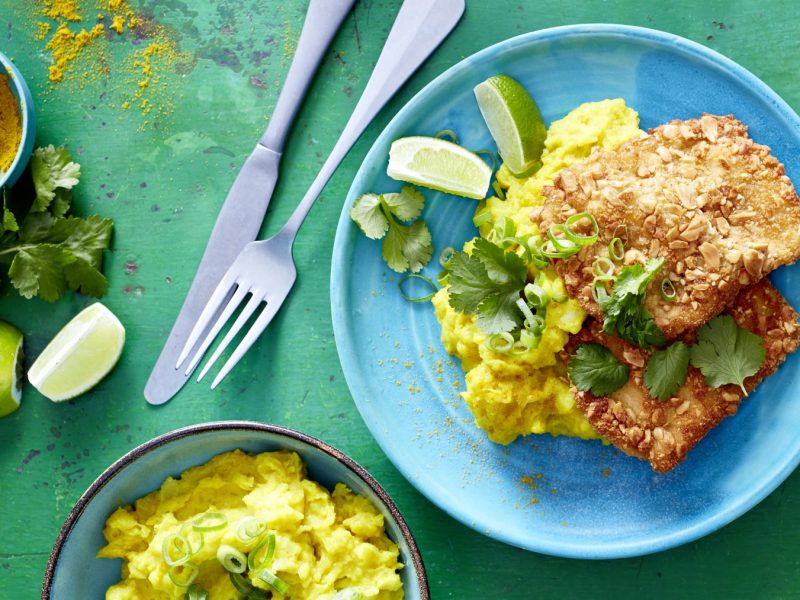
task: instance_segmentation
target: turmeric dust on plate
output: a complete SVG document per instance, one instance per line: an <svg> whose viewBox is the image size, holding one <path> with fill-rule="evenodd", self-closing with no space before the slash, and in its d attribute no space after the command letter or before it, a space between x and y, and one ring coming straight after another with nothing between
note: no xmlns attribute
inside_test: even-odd
<svg viewBox="0 0 800 600"><path fill-rule="evenodd" d="M0 73L0 172L5 172L9 170L16 156L21 140L22 133L21 118L18 99L10 88L8 75Z"/></svg>

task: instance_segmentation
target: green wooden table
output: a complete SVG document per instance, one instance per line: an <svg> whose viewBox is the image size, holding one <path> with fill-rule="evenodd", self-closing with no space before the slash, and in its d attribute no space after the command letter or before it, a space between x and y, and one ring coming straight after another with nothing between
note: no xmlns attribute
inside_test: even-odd
<svg viewBox="0 0 800 600"><path fill-rule="evenodd" d="M417 537L427 567L433 598L770 598L800 598L800 475L794 474L758 507L716 533L680 548L641 558L595 562L570 560L529 553L491 540L453 520L414 490L382 453L359 416L342 375L333 338L328 295L330 263L335 226L349 184L373 140L402 105L433 77L469 54L510 36L546 27L583 22L616 22L668 30L716 49L755 73L796 108L800 108L800 84L796 67L800 52L800 22L794 1L597 2L574 0L468 0L467 12L453 34L372 124L328 185L297 241L294 254L301 274L293 293L270 328L221 388L212 394L205 385L190 384L171 402L157 409L146 404L141 391L184 297L222 199L270 114L301 28L306 0L131 0L133 9L168 27L186 56L166 77L154 111L144 117L136 106L122 111L120 103L134 76L130 73L105 73L101 64L83 87L47 82L48 54L36 36L41 5L33 0L0 0L0 49L14 58L33 90L39 119L38 144L67 144L82 165L83 178L75 197L79 214L99 213L116 220L115 237L105 267L111 286L103 301L126 324L128 339L123 357L111 376L83 398L55 406L26 385L22 409L0 421L0 492L3 502L0 524L0 599L37 598L48 554L63 520L81 493L108 464L136 445L173 428L215 419L249 419L278 423L310 433L338 446L368 468L395 499ZM363 88L400 2L396 0L361 0L334 42L293 131L264 231L269 234L284 222L327 155ZM6 284L0 290L0 316L25 331L27 357L35 357L60 327L92 299L71 294L55 304L22 300ZM131 36L121 36L110 41L110 53L130 54ZM93 24L97 5L86 0L87 14Z"/></svg>

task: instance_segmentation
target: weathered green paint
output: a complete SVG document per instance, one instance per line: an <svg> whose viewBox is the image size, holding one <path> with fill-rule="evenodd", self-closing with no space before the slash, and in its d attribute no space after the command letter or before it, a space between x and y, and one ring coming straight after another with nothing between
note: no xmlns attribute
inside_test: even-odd
<svg viewBox="0 0 800 600"><path fill-rule="evenodd" d="M35 0L0 0L0 49L13 57L33 89L39 115L39 143L68 144L83 164L83 180L75 195L79 213L99 212L116 220L115 238L105 266L111 285L104 302L121 318L129 334L121 364L95 391L76 401L55 406L26 386L22 409L0 422L0 486L4 518L0 519L0 598L36 598L48 554L64 518L79 495L108 464L137 444L173 428L212 419L252 419L289 425L334 443L370 469L403 510L423 550L434 598L707 598L800 598L800 476L794 475L759 506L721 531L678 549L637 559L595 562L560 559L525 552L487 539L440 512L406 482L381 452L361 420L342 377L333 339L328 296L330 258L335 226L348 185L376 134L413 94L444 69L477 50L518 33L556 25L585 22L619 22L667 30L715 48L754 72L795 107L800 109L800 83L795 66L800 53L800 25L794 1L669 2L550 0L469 0L466 15L454 33L371 126L333 178L299 236L294 250L300 278L289 300L267 332L218 392L190 383L175 400L160 409L147 406L140 392L180 305L218 209L240 165L267 120L301 27L305 0L143 0L130 2L174 28L191 57L184 76L172 76L174 113L142 128L139 111L108 108L119 79L99 77L82 91L50 88L42 42L36 40ZM288 216L333 144L366 81L400 1L361 0L334 43L294 128L265 230L274 231ZM5 285L0 292L0 316L24 330L28 357L35 357L55 332L91 299L71 295L54 305L20 299Z"/></svg>

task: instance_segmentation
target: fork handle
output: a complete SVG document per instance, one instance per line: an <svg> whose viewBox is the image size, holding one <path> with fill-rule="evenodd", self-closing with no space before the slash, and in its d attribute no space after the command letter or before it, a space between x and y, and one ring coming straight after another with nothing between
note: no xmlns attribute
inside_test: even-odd
<svg viewBox="0 0 800 600"><path fill-rule="evenodd" d="M354 4L356 0L310 0L309 6L293 60L266 130L258 144L280 154L282 152L290 126L295 116L325 52L342 23Z"/></svg>
<svg viewBox="0 0 800 600"><path fill-rule="evenodd" d="M324 187L345 156L372 120L396 92L448 35L459 20L464 10L464 0L404 0L397 17L371 76L353 113L329 157L298 206L284 226L276 236L293 239L306 216Z"/></svg>

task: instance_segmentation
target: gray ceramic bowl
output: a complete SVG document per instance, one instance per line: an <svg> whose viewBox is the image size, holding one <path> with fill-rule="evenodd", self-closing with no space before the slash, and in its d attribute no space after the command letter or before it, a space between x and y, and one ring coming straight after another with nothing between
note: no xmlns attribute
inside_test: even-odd
<svg viewBox="0 0 800 600"><path fill-rule="evenodd" d="M80 498L63 525L50 556L43 583L41 599L67 600L103 598L107 588L119 580L121 561L95 558L96 553L106 544L102 532L106 519L115 509L159 488L166 476L176 476L188 468L208 462L215 455L235 449L253 452L288 450L297 452L307 465L310 478L331 489L338 482L344 483L355 492L369 498L384 516L388 536L399 545L405 596L408 600L430 600L426 575L418 548L405 521L390 497L365 469L336 449L319 440L299 432L277 426L245 421L224 421L196 425L166 433L132 450L106 469Z"/></svg>
<svg viewBox="0 0 800 600"><path fill-rule="evenodd" d="M8 75L8 83L12 91L19 101L20 113L22 121L22 137L15 158L7 172L0 171L0 188L6 186L11 187L19 178L24 171L32 152L35 138L36 126L36 121L33 100L29 89L19 70L14 65L9 58L0 52L0 74Z"/></svg>

